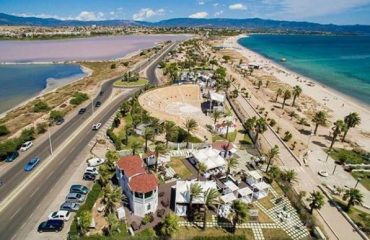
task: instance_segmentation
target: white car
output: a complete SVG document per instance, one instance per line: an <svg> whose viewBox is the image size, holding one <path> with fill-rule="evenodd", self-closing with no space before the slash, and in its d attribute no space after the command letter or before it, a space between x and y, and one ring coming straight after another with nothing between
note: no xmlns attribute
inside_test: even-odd
<svg viewBox="0 0 370 240"><path fill-rule="evenodd" d="M94 158L87 160L87 163L89 167L95 167L100 165L104 163L105 161L105 159L101 158Z"/></svg>
<svg viewBox="0 0 370 240"><path fill-rule="evenodd" d="M32 147L33 144L32 141L28 141L24 143L21 145L20 151L24 151L23 152L28 150L28 149Z"/></svg>
<svg viewBox="0 0 370 240"><path fill-rule="evenodd" d="M99 174L98 169L98 167L90 167L90 166L86 168L84 173L90 173L88 174L98 175Z"/></svg>
<svg viewBox="0 0 370 240"><path fill-rule="evenodd" d="M323 177L328 177L329 175L327 171L322 170L318 172L319 175Z"/></svg>
<svg viewBox="0 0 370 240"><path fill-rule="evenodd" d="M92 129L93 130L98 130L101 126L102 124L99 122L95 124L93 124Z"/></svg>
<svg viewBox="0 0 370 240"><path fill-rule="evenodd" d="M48 217L48 220L59 220L68 221L70 218L70 213L69 211L61 210L60 211L56 211L51 213Z"/></svg>

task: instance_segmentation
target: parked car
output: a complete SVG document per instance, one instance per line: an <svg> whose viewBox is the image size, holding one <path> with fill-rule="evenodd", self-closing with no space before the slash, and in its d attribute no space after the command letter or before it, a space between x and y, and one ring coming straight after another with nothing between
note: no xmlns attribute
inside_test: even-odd
<svg viewBox="0 0 370 240"><path fill-rule="evenodd" d="M89 191L89 190L86 186L82 185L72 185L70 188L70 193L77 193L86 195Z"/></svg>
<svg viewBox="0 0 370 240"><path fill-rule="evenodd" d="M327 171L323 170L322 170L318 172L319 175L323 177L328 177L329 175L329 173Z"/></svg>
<svg viewBox="0 0 370 240"><path fill-rule="evenodd" d="M95 181L96 177L97 176L89 173L85 173L83 176L83 180L90 181Z"/></svg>
<svg viewBox="0 0 370 240"><path fill-rule="evenodd" d="M105 161L105 159L101 158L92 158L88 160L87 159L87 163L89 167L95 167L100 165L104 163Z"/></svg>
<svg viewBox="0 0 370 240"><path fill-rule="evenodd" d="M28 141L24 143L21 145L20 151L24 151L23 152L28 150L28 149L32 147L33 144L32 141Z"/></svg>
<svg viewBox="0 0 370 240"><path fill-rule="evenodd" d="M60 207L60 210L70 211L71 212L75 212L79 210L81 205L77 203L67 202L63 203Z"/></svg>
<svg viewBox="0 0 370 240"><path fill-rule="evenodd" d="M40 158L36 157L33 158L27 163L26 164L24 167L24 171L31 171L39 164L40 160Z"/></svg>
<svg viewBox="0 0 370 240"><path fill-rule="evenodd" d="M59 220L68 221L70 217L70 212L65 210L60 210L58 211L53 212L48 216L48 220Z"/></svg>
<svg viewBox="0 0 370 240"><path fill-rule="evenodd" d="M62 220L49 220L42 222L38 227L38 232L59 232L63 229L64 225L64 221Z"/></svg>
<svg viewBox="0 0 370 240"><path fill-rule="evenodd" d="M66 197L66 202L81 203L85 201L86 195L77 193L69 193Z"/></svg>
<svg viewBox="0 0 370 240"><path fill-rule="evenodd" d="M59 125L63 124L65 120L63 119L65 118L59 118L55 121L56 125Z"/></svg>
<svg viewBox="0 0 370 240"><path fill-rule="evenodd" d="M100 91L99 96L102 96L104 93L104 91Z"/></svg>
<svg viewBox="0 0 370 240"><path fill-rule="evenodd" d="M98 167L88 167L86 168L84 173L89 173L94 175L98 175L99 174L98 169Z"/></svg>
<svg viewBox="0 0 370 240"><path fill-rule="evenodd" d="M101 106L101 102L99 101L98 100L95 104L96 109L97 108Z"/></svg>
<svg viewBox="0 0 370 240"><path fill-rule="evenodd" d="M86 108L81 108L78 113L80 114L84 114L86 112Z"/></svg>
<svg viewBox="0 0 370 240"><path fill-rule="evenodd" d="M102 125L99 121L99 123L93 124L92 129L93 130L98 130L101 126Z"/></svg>
<svg viewBox="0 0 370 240"><path fill-rule="evenodd" d="M20 154L16 151L9 153L6 158L5 161L6 162L11 162L15 160L19 155Z"/></svg>

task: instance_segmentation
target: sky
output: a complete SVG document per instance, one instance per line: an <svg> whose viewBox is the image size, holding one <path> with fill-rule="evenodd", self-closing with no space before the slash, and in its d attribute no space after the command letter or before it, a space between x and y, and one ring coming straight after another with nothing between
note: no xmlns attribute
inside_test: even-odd
<svg viewBox="0 0 370 240"><path fill-rule="evenodd" d="M305 21L323 23L346 24L365 24L370 25L370 0L0 0L0 12L21 16L51 17L61 19L94 20L120 19L149 21L154 22L164 19L184 17L199 18L253 18L255 17L267 19Z"/></svg>

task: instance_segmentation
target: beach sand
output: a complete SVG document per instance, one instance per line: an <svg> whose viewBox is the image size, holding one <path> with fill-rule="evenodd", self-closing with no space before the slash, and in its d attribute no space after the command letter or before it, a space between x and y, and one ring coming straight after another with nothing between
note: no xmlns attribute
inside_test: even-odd
<svg viewBox="0 0 370 240"><path fill-rule="evenodd" d="M361 118L361 124L355 128L350 130L348 134L348 139L357 143L361 147L370 152L370 106L364 103L359 102L350 97L332 89L329 87L322 84L315 80L298 74L290 70L289 70L267 58L242 46L238 43L238 39L246 36L237 36L235 37L231 37L225 40L223 46L235 50L246 58L250 62L258 64L263 67L263 71L267 74L273 76L283 83L288 84L291 86L299 85L303 90L303 94L313 99L322 106L322 110L326 108L330 110L331 122L342 119L351 112L357 112Z"/></svg>

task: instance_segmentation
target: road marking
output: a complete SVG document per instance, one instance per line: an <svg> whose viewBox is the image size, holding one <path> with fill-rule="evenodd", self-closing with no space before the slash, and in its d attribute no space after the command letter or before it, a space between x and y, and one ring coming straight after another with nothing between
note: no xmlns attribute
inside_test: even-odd
<svg viewBox="0 0 370 240"><path fill-rule="evenodd" d="M10 219L13 219L16 214L22 209L20 208L18 208L16 212L11 215Z"/></svg>
<svg viewBox="0 0 370 240"><path fill-rule="evenodd" d="M31 199L33 195L39 190L40 186L39 186L31 193L30 197Z"/></svg>

